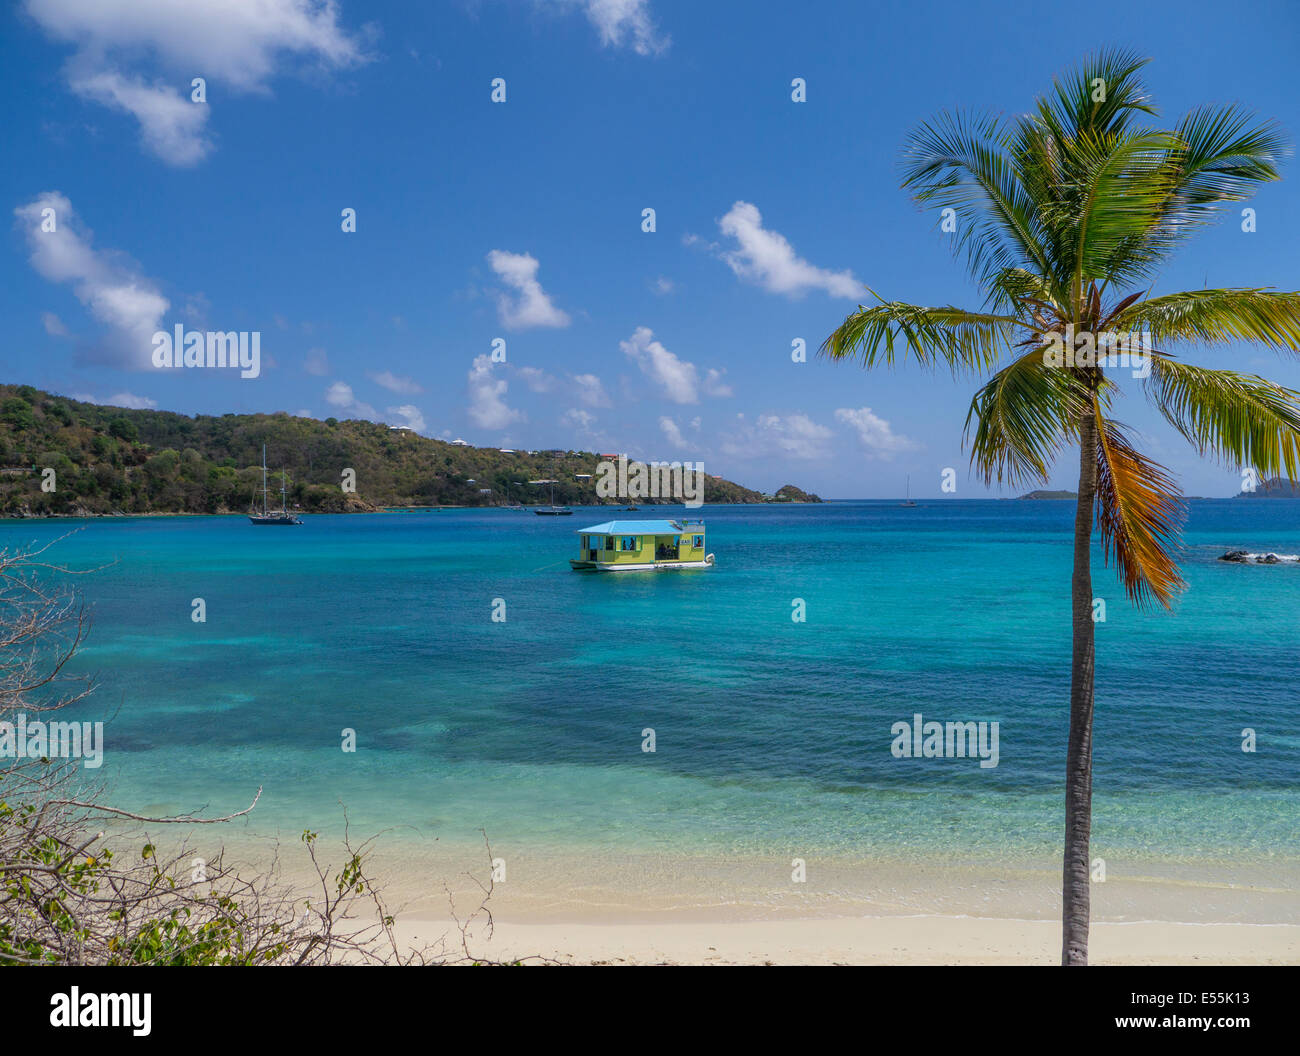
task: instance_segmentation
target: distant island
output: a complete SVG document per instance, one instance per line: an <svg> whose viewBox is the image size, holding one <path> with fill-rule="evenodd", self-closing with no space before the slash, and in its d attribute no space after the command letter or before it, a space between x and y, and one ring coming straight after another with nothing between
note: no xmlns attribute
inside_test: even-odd
<svg viewBox="0 0 1300 1056"><path fill-rule="evenodd" d="M288 505L307 512L373 512L389 507L490 506L551 503L551 485L529 483L554 479L554 501L563 504L680 508L680 501L669 499L602 499L596 495L596 464L618 455L558 449L536 450L485 448L429 438L403 428L363 420L315 419L281 413L188 416L164 411L129 409L82 402L26 386L0 385L0 517L175 513L245 513L261 490L261 447L265 444L277 501L281 470L286 471ZM702 492L706 504L820 502L820 498L787 484L770 496L714 475L707 475ZM355 474L355 491L344 491L345 469Z"/></svg>
<svg viewBox="0 0 1300 1056"><path fill-rule="evenodd" d="M1077 492L1067 491L1035 490L1021 496L1018 498L1029 500L1052 499L1078 499Z"/></svg>
<svg viewBox="0 0 1300 1056"><path fill-rule="evenodd" d="M1289 478L1274 477L1261 482L1254 491L1243 490L1237 494L1236 498L1300 498L1300 483L1294 481Z"/></svg>

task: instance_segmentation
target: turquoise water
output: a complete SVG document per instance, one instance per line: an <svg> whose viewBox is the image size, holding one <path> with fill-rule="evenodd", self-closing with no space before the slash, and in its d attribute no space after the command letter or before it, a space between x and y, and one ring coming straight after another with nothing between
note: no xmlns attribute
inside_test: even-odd
<svg viewBox="0 0 1300 1056"><path fill-rule="evenodd" d="M260 785L264 796L246 825L254 832L337 831L344 804L355 831L391 830L391 839L473 841L481 830L514 847L735 855L800 852L859 857L937 852L996 858L1057 854L1068 692L1071 502L951 501L908 510L878 502L703 509L717 566L709 571L613 576L570 573L576 529L605 517L595 510L559 520L497 510L312 517L299 529L253 529L242 516L0 523L0 546L48 540L79 526L53 553L63 565L104 568L78 580L95 620L78 664L101 684L78 718L109 718L103 776L119 806L153 812L240 810ZM1108 617L1099 627L1094 846L1098 853L1189 861L1289 861L1300 857L1300 712L1294 672L1300 649L1300 566L1244 567L1214 561L1227 547L1300 553L1300 501L1194 502L1183 555L1189 588L1173 614L1134 612L1107 569L1094 574ZM890 755L891 725L920 711L927 719L1000 722L1000 765L983 770L971 759L899 760ZM1257 730L1258 752L1242 753L1242 728ZM357 752L340 751L342 728L356 730ZM190 620L194 597L206 600L207 623ZM642 752L642 729L655 729L657 752ZM805 600L807 623L791 622L794 598ZM492 622L493 598L505 599L506 622Z"/></svg>

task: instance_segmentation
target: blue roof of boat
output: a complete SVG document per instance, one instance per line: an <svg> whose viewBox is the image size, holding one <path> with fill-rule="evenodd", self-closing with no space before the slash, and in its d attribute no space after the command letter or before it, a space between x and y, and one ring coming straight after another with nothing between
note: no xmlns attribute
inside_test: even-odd
<svg viewBox="0 0 1300 1056"><path fill-rule="evenodd" d="M577 534L630 535L661 535L676 534L686 531L694 532L703 531L703 525L698 522L681 527L668 520L629 520L625 521L611 521L577 530Z"/></svg>

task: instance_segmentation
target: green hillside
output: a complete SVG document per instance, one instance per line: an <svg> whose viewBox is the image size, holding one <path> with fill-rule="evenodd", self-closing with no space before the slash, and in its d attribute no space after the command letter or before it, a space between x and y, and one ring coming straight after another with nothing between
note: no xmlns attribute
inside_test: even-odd
<svg viewBox="0 0 1300 1056"><path fill-rule="evenodd" d="M25 386L0 386L0 516L247 511L261 484L261 446L266 444L278 499L279 472L287 471L289 503L309 512L338 512L391 506L502 505L510 501L549 503L550 489L525 482L554 478L556 503L596 504L595 480L578 481L576 475L593 474L601 456L593 452L551 451L504 453L495 449L458 446L368 421L302 418L283 414L188 416L162 411L125 409L80 402ZM703 494L708 503L759 503L773 498L710 475ZM342 491L344 469L355 470L355 495ZM42 491L42 482L52 480L46 470L53 469L53 491Z"/></svg>

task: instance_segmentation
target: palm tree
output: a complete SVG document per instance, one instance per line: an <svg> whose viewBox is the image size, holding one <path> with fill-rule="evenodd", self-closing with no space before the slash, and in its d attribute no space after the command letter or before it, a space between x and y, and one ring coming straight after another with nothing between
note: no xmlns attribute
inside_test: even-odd
<svg viewBox="0 0 1300 1056"><path fill-rule="evenodd" d="M1095 647L1092 615L1091 538L1095 518L1106 562L1113 559L1127 595L1136 604L1170 606L1183 584L1174 556L1184 511L1181 493L1168 471L1145 456L1111 412L1117 385L1107 334L1133 334L1151 369L1143 383L1148 399L1199 452L1268 476L1284 471L1293 478L1300 458L1300 394L1254 375L1193 365L1175 357L1174 348L1250 342L1277 350L1300 351L1300 293L1261 288L1204 289L1152 295L1158 270L1185 239L1277 175L1285 144L1278 128L1235 106L1197 108L1170 131L1150 126L1155 112L1139 75L1147 60L1125 51L1108 51L1087 59L1025 115L1007 119L948 113L914 131L904 149L904 189L957 224L952 242L986 297L982 308L926 307L881 299L850 314L820 348L830 359L858 359L866 367L912 359L923 366L946 366L958 377L997 369L974 397L965 423L974 469L986 484L1046 483L1055 457L1068 445L1080 450L1071 594L1072 658L1065 806L1062 964L1087 964Z"/></svg>

